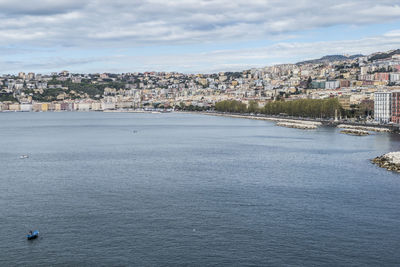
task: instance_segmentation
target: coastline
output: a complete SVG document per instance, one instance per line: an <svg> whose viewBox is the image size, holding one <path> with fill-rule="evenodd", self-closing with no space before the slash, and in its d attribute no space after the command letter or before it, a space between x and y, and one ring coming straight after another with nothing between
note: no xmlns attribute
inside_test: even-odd
<svg viewBox="0 0 400 267"><path fill-rule="evenodd" d="M190 112L188 113L216 116L246 119L258 120L262 120L278 122L287 122L292 123L301 122L305 124L322 125L322 122L314 120L299 119L295 119L278 117L259 115L254 115L236 114L226 113L206 112Z"/></svg>
<svg viewBox="0 0 400 267"><path fill-rule="evenodd" d="M369 123L365 123L342 121L337 121L330 119L317 119L296 117L258 114L241 114L218 112L192 111L157 110L119 109L113 110L85 110L63 111L47 111L50 112L93 112L116 113L135 113L158 114L167 113L196 114L234 118L271 121L277 123L277 126L310 130L311 129L316 129L320 126L340 128L343 129L342 133L351 134L360 136L359 131L376 132L381 133L400 132L399 125L385 125ZM10 111L2 110L0 113L31 112L35 111Z"/></svg>
<svg viewBox="0 0 400 267"><path fill-rule="evenodd" d="M279 123L288 123L319 126L341 128L344 130L356 130L372 132L395 132L399 130L393 126L377 125L367 124L351 123L340 121L321 119L315 120L307 118L295 118L276 116L257 115L243 114L222 113L214 112L190 112L188 113L198 114L236 118L246 119L259 120L271 121ZM281 124L280 127L285 125ZM296 127L289 127L292 128L298 128Z"/></svg>

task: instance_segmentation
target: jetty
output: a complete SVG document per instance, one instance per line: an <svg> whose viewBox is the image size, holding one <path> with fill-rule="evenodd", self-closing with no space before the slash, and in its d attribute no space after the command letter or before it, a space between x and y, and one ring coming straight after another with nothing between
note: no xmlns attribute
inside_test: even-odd
<svg viewBox="0 0 400 267"><path fill-rule="evenodd" d="M316 125L312 124L297 123L291 122L279 122L275 125L279 126L291 128L304 129L317 129L318 127Z"/></svg>

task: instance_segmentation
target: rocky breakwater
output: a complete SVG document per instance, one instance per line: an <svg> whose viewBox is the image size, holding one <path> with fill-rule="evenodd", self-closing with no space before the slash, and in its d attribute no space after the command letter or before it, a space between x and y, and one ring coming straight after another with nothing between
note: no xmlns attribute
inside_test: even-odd
<svg viewBox="0 0 400 267"><path fill-rule="evenodd" d="M279 126L291 128L304 129L315 129L322 125L322 123L317 121L312 121L302 120L292 119L280 118L263 116L251 115L227 114L229 113L202 113L206 115L220 116L236 118L240 118L258 120L262 120L276 122L276 125Z"/></svg>
<svg viewBox="0 0 400 267"><path fill-rule="evenodd" d="M269 120L275 121L278 123L275 125L279 126L291 128L304 129L309 130L319 128L317 127L322 125L322 123L320 122L310 121L300 120L288 119L270 118Z"/></svg>
<svg viewBox="0 0 400 267"><path fill-rule="evenodd" d="M297 124L308 125L312 125L317 127L322 125L322 123L321 122L313 121L302 120L290 119L276 118L266 117L265 120L273 121L279 123L290 123Z"/></svg>
<svg viewBox="0 0 400 267"><path fill-rule="evenodd" d="M372 158L372 162L380 167L385 168L390 171L400 172L400 152L391 152L380 156L373 159Z"/></svg>
<svg viewBox="0 0 400 267"><path fill-rule="evenodd" d="M366 126L352 125L340 124L336 127L339 128L350 129L366 131L383 132L391 132L391 130L387 128L375 127Z"/></svg>
<svg viewBox="0 0 400 267"><path fill-rule="evenodd" d="M340 133L347 134L361 136L369 135L371 131L372 132L390 132L391 130L387 128L375 127L368 126L354 125L340 124L336 127L344 129Z"/></svg>
<svg viewBox="0 0 400 267"><path fill-rule="evenodd" d="M353 129L343 129L340 133L359 136L364 136L369 135L369 132L368 131Z"/></svg>
<svg viewBox="0 0 400 267"><path fill-rule="evenodd" d="M291 128L304 129L315 129L319 128L317 126L313 124L301 123L295 122L297 123L291 122L277 122L277 124L275 125L279 126Z"/></svg>

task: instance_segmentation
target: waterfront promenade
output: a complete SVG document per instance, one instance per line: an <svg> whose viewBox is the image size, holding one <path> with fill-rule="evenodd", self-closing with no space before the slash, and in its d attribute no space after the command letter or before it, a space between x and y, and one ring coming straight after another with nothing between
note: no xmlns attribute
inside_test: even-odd
<svg viewBox="0 0 400 267"><path fill-rule="evenodd" d="M332 127L336 127L340 125L356 126L360 128L361 131L363 127L367 130L371 130L371 128L379 128L388 129L393 132L399 132L399 125L391 124L385 124L385 125L373 123L359 122L355 122L344 120L339 120L318 118L318 119L289 116L266 115L262 114L247 114L216 112L194 112L196 113L205 114L203 115L221 116L235 118L249 119L258 120L277 121L282 122L300 122L306 124L312 124L319 123L324 126Z"/></svg>

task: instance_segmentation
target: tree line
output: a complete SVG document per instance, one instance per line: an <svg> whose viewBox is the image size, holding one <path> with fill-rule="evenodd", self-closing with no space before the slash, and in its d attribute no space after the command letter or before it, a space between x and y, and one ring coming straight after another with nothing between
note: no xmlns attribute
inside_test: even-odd
<svg viewBox="0 0 400 267"><path fill-rule="evenodd" d="M337 98L330 98L328 99L305 99L289 101L275 101L267 103L265 106L260 108L255 101L250 101L248 105L236 100L227 100L219 102L215 104L215 110L222 112L243 113L260 113L268 115L283 115L318 118L318 117L327 118L331 118L335 116L335 112L337 109L337 116L344 112Z"/></svg>
<svg viewBox="0 0 400 267"><path fill-rule="evenodd" d="M217 102L215 105L215 110L222 112L241 113L246 113L248 112L246 104L236 100L224 100L226 101Z"/></svg>

